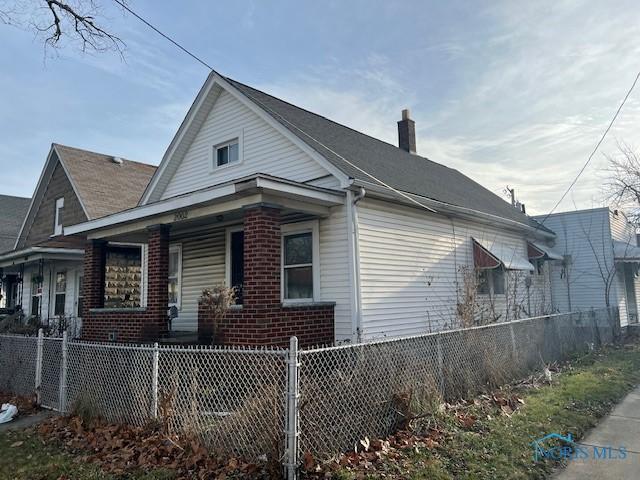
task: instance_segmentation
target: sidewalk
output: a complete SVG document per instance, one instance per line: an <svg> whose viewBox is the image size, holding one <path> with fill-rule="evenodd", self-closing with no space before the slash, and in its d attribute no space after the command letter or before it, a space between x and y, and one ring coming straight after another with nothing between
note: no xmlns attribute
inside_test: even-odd
<svg viewBox="0 0 640 480"><path fill-rule="evenodd" d="M623 459L602 459L572 460L566 468L558 473L553 479L558 480L571 480L584 479L589 480L612 479L634 479L640 477L640 386L626 396L624 400L583 439L579 443L583 446L588 448L592 446L617 448L621 446L625 447L627 451L627 457Z"/></svg>

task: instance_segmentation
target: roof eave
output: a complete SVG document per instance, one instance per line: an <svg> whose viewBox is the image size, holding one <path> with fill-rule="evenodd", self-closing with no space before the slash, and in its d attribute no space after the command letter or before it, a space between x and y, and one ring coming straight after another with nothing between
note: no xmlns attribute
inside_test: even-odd
<svg viewBox="0 0 640 480"><path fill-rule="evenodd" d="M416 199L417 203L424 204L425 208L433 207L436 213L447 216L454 216L473 220L492 225L498 224L508 228L525 231L531 235L538 236L548 239L555 239L556 235L543 229L537 229L529 225L499 216L464 207L454 205L406 192L399 194L387 188L359 179L355 179L351 184L356 187L363 187L386 199L392 199L411 206L415 206L415 203L409 201L402 195L407 195Z"/></svg>

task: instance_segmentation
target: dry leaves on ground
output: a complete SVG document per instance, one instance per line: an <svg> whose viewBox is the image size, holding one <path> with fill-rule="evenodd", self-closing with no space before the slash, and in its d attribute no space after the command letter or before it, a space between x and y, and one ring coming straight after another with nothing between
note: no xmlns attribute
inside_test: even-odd
<svg viewBox="0 0 640 480"><path fill-rule="evenodd" d="M0 405L6 403L15 405L18 409L18 415L21 416L30 415L35 413L40 409L37 405L35 396L31 397L23 396L19 396L2 392L0 392Z"/></svg>
<svg viewBox="0 0 640 480"><path fill-rule="evenodd" d="M155 429L112 424L101 422L86 426L79 416L53 418L41 424L38 429L40 435L46 440L55 440L61 442L65 450L75 455L78 462L88 461L98 464L106 472L117 475L124 475L128 472L139 470L149 471L159 469L166 469L174 471L179 479L204 479L269 478L266 464L245 462L238 458L231 458L213 455L197 440L175 435L166 435Z"/></svg>

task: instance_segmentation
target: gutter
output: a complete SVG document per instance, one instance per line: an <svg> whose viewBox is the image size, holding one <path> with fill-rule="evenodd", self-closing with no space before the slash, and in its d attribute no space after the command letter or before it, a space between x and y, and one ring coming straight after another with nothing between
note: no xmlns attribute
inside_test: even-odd
<svg viewBox="0 0 640 480"><path fill-rule="evenodd" d="M14 262L12 264L29 262L29 257L33 255L84 255L84 250L80 248L66 248L44 247L30 247L19 250L15 250L0 255L0 262L4 262L6 261L20 259L20 262Z"/></svg>
<svg viewBox="0 0 640 480"><path fill-rule="evenodd" d="M532 234L538 234L549 239L555 239L556 235L541 228L537 229L529 225L517 221L511 220L495 215L464 207L457 206L417 195L404 192L405 194L418 199L420 203L432 204L438 213L444 214L449 213L453 215L478 217L486 223L490 225L500 225L521 231L524 230ZM354 180L352 185L365 187L370 191L381 195L382 197L394 199L402 202L404 200L384 187L361 180Z"/></svg>
<svg viewBox="0 0 640 480"><path fill-rule="evenodd" d="M352 321L355 326L355 339L357 343L362 342L363 333L362 322L362 308L361 289L360 266L359 231L359 225L357 205L366 195L366 191L364 187L360 187L358 194L354 196L352 192L348 190L348 197L350 205L347 213L350 218L350 236L351 250L353 257L352 273L353 277L353 288L354 296L352 303L354 308Z"/></svg>

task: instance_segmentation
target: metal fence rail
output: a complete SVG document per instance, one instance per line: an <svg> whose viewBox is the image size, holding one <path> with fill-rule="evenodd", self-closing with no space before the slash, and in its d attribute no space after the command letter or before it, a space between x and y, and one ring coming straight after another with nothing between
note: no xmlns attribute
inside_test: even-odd
<svg viewBox="0 0 640 480"><path fill-rule="evenodd" d="M452 399L468 396L489 387L501 385L549 362L565 359L568 355L589 349L596 345L612 341L617 335L618 318L616 310L601 310L528 319L406 338L339 347L304 350L300 352L300 428L299 455L309 452L320 456L351 448L359 439L386 436L400 425L408 413L423 413L433 399Z"/></svg>
<svg viewBox="0 0 640 480"><path fill-rule="evenodd" d="M305 451L317 457L350 448L360 439L385 436L398 427L408 412L419 413L435 400L463 397L519 377L534 368L614 340L619 335L618 309L613 309L541 317L398 339L298 351L296 338L292 338L289 349L259 349L102 344L67 340L66 333L62 338L30 337L0 335L0 390L22 395L35 394L43 406L64 412L90 409L110 421L141 425L157 421L170 431L197 435L215 451L252 458L266 457L281 460L290 478L295 478L296 469Z"/></svg>

